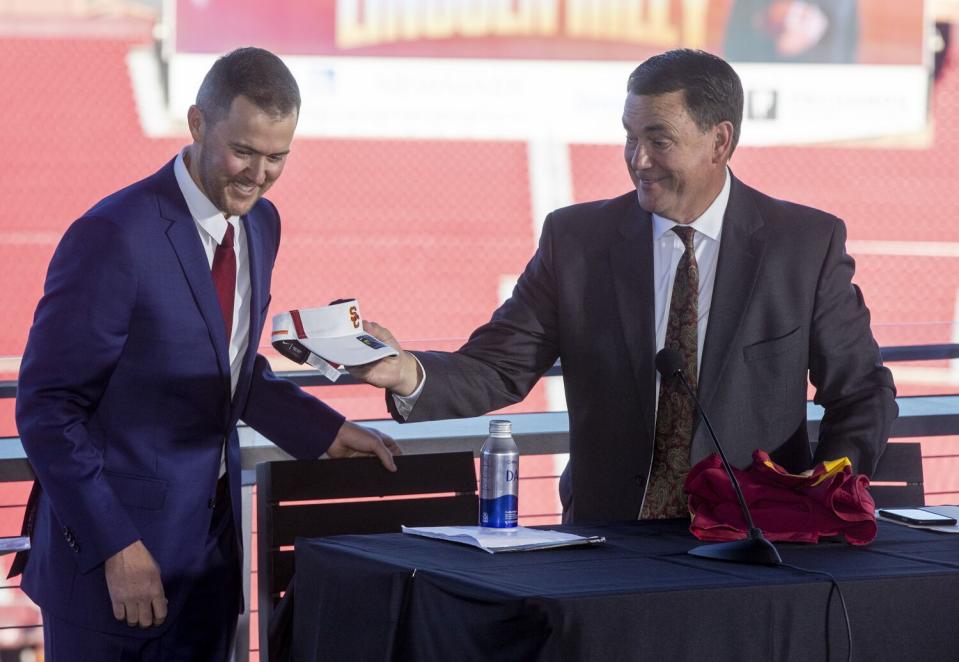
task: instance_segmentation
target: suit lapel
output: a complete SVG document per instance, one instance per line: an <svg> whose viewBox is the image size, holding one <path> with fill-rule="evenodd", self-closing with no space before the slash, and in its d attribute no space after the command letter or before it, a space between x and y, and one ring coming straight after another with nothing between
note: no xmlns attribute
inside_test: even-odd
<svg viewBox="0 0 959 662"><path fill-rule="evenodd" d="M264 268L268 268L263 252L263 243L260 225L254 217L255 211L251 212L242 218L247 241L247 256L250 279L251 303L250 301L249 338L247 350L243 360L241 375L251 375L251 367L258 350L258 344L262 329L260 325L260 312L265 302L266 295L264 288L267 281L264 272ZM241 385L238 385L237 394L241 389ZM245 385L244 381L241 377L241 384Z"/></svg>
<svg viewBox="0 0 959 662"><path fill-rule="evenodd" d="M251 287L251 300L250 341L249 346L255 355L257 341L254 339L259 337L260 327L259 313L264 303L264 294L262 290L265 280L263 276L264 259L261 254L262 242L260 224L251 218L253 212L242 218L247 238L247 250Z"/></svg>
<svg viewBox="0 0 959 662"><path fill-rule="evenodd" d="M222 378L228 393L230 388L230 373L228 349L223 320L211 275L210 266L199 237L196 225L188 209L177 184L171 163L158 199L161 216L170 222L167 235L191 290L196 304L208 328Z"/></svg>
<svg viewBox="0 0 959 662"><path fill-rule="evenodd" d="M752 297L765 249L764 222L755 205L746 186L733 176L729 201L724 217L720 249L699 378L699 398L708 412L709 405L719 386L722 374Z"/></svg>
<svg viewBox="0 0 959 662"><path fill-rule="evenodd" d="M649 214L643 211L633 194L618 229L617 242L610 249L611 266L618 309L624 332L630 363L639 388L640 400L647 430L653 431L653 392L655 388L655 373L654 369L655 339L652 239L652 220Z"/></svg>

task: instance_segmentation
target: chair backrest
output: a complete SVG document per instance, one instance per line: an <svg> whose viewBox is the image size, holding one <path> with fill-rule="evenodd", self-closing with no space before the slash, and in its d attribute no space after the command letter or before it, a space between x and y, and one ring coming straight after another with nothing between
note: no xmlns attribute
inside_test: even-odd
<svg viewBox="0 0 959 662"><path fill-rule="evenodd" d="M375 457L280 461L259 464L256 469L257 503L258 600L261 659L267 646L269 620L275 606L292 578L294 570L293 544L296 537L317 537L333 535L399 532L400 525L419 526L468 525L477 523L478 509L475 467L472 452L396 456L397 472L388 472Z"/></svg>
<svg viewBox="0 0 959 662"><path fill-rule="evenodd" d="M914 442L890 442L886 447L871 478L870 492L874 499L877 507L912 507L925 505L921 444Z"/></svg>
<svg viewBox="0 0 959 662"><path fill-rule="evenodd" d="M870 492L877 508L888 507L913 507L925 505L921 444L914 442L888 442L875 470L870 478ZM815 453L817 442L810 442L811 452Z"/></svg>

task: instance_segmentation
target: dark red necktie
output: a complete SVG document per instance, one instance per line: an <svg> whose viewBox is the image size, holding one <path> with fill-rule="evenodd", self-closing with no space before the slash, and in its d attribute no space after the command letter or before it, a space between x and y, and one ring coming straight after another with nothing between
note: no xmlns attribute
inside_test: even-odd
<svg viewBox="0 0 959 662"><path fill-rule="evenodd" d="M225 326L225 333L228 344L231 339L236 281L236 258L234 250L234 226L229 222L227 229L222 241L215 249L212 267L212 276Z"/></svg>
<svg viewBox="0 0 959 662"><path fill-rule="evenodd" d="M689 461L690 445L695 411L693 402L677 379L661 381L656 421L654 453L641 518L652 519L689 516L689 512L683 487L690 468ZM695 229L676 225L672 230L683 240L685 251L677 267L671 298L664 347L678 350L684 359L683 370L691 389L697 389L698 311L699 277L693 242Z"/></svg>

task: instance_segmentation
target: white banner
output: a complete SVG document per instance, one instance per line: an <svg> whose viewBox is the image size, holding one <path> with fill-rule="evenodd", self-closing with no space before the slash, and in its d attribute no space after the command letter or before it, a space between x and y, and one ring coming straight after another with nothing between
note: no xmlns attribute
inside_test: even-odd
<svg viewBox="0 0 959 662"><path fill-rule="evenodd" d="M623 141L621 118L627 79L635 62L580 62L391 58L297 57L284 57L301 86L303 104L298 131L299 136L340 138L546 140L568 143L617 144ZM741 145L815 144L912 134L925 129L929 78L924 67L915 65L798 65L736 64L746 95ZM203 76L215 60L213 55L178 54L170 61L170 115L175 122L185 117Z"/></svg>

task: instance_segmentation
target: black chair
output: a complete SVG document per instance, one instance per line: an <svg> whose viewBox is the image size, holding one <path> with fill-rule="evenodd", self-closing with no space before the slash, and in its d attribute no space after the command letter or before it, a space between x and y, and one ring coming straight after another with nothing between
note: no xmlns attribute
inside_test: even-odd
<svg viewBox="0 0 959 662"><path fill-rule="evenodd" d="M914 442L889 442L878 462L877 466L870 479L870 492L877 508L894 507L913 507L925 505L921 448L921 444ZM817 448L814 441L810 445L813 454Z"/></svg>
<svg viewBox="0 0 959 662"><path fill-rule="evenodd" d="M914 442L889 442L871 479L870 492L874 499L877 508L886 507L913 507L925 505L921 448L921 444Z"/></svg>
<svg viewBox="0 0 959 662"><path fill-rule="evenodd" d="M296 537L319 537L333 535L399 532L401 525L418 526L468 525L477 523L478 509L474 461L471 451L449 453L401 456L395 458L398 470L395 474L385 470L376 458L277 461L260 464L256 468L259 636L260 660L284 659L282 648L289 646L289 614L276 613L271 642L270 621L294 574L294 541ZM281 611L292 609L291 601L285 600Z"/></svg>

